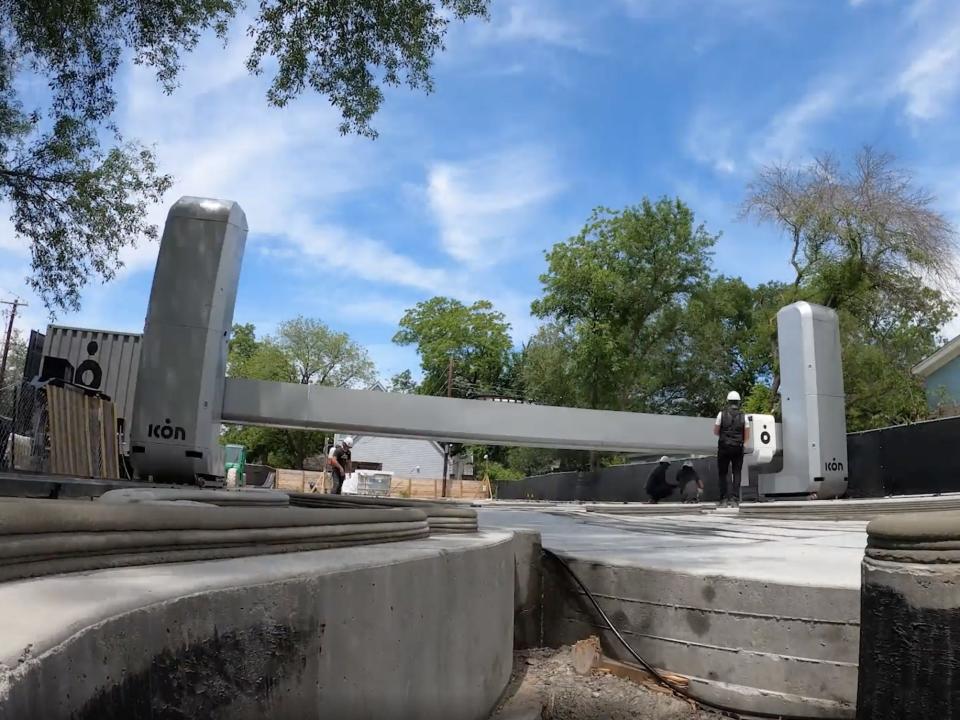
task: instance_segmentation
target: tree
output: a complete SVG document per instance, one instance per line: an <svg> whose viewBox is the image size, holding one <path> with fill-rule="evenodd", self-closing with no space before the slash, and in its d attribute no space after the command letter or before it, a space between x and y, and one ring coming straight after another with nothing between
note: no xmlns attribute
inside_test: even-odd
<svg viewBox="0 0 960 720"><path fill-rule="evenodd" d="M680 313L676 333L665 341L665 351L658 356L664 364L652 374L660 384L660 404L682 414L708 416L716 412L730 390L737 390L745 397L758 382L771 382L774 371L775 316L781 305L783 286L778 283L763 284L753 289L740 279L718 276L709 279L693 291Z"/></svg>
<svg viewBox="0 0 960 720"><path fill-rule="evenodd" d="M257 340L253 324L236 325L229 345L228 374L232 377L310 384L336 385L342 387L370 384L375 378L375 369L365 350L343 333L335 333L318 320L300 317L280 324L277 336ZM307 459L323 453L328 436L321 432L237 426L228 428L222 442L245 445L250 457L284 467L303 469Z"/></svg>
<svg viewBox="0 0 960 720"><path fill-rule="evenodd" d="M589 388L583 383L581 370L576 363L576 339L574 334L565 330L560 324L553 322L540 327L524 347L523 353L524 357L521 376L526 398L530 401L539 404L573 407L588 407L590 400Z"/></svg>
<svg viewBox="0 0 960 720"><path fill-rule="evenodd" d="M417 393L419 387L417 383L413 378L410 370L407 369L392 376L390 382L389 391L397 393L408 394Z"/></svg>
<svg viewBox="0 0 960 720"><path fill-rule="evenodd" d="M843 166L834 156L824 154L805 166L774 164L761 168L748 188L741 214L775 224L786 233L791 244L790 262L795 271L794 288L814 295L817 302L836 309L866 290L898 291L918 277L928 278L941 286L952 286L958 277L952 260L956 247L955 231L945 216L934 208L935 196L914 184L911 174L896 165L894 156L865 147L854 156L851 169Z"/></svg>
<svg viewBox="0 0 960 720"><path fill-rule="evenodd" d="M352 341L346 333L332 331L321 321L300 316L281 323L273 341L284 354L292 365L296 382L303 384L317 384L341 387L368 386L376 380L375 368L365 348Z"/></svg>
<svg viewBox="0 0 960 720"><path fill-rule="evenodd" d="M952 305L936 289L915 287L908 291L911 297L888 298L882 293L869 293L862 298L861 303L840 309L840 318L845 392L847 396L847 426L852 431L893 425L924 419L929 415L923 383L910 372L916 364L936 350L941 343L940 330L954 314Z"/></svg>
<svg viewBox="0 0 960 720"><path fill-rule="evenodd" d="M248 361L255 353L259 345L256 339L255 326L251 323L234 325L228 343L228 364L227 375L232 377L231 366Z"/></svg>
<svg viewBox="0 0 960 720"><path fill-rule="evenodd" d="M243 0L70 0L0 0L0 200L10 203L15 232L31 249L32 273L29 282L51 310L79 307L80 292L90 275L109 280L120 266L119 250L139 239L155 239L158 229L147 221L147 212L171 186L171 177L160 173L152 150L122 137L112 119L116 104L115 80L124 58L153 68L163 89L173 92L185 57L208 30L224 40ZM486 16L489 0L354 0L350 2L263 0L246 31L254 43L246 65L252 74L273 73L266 100L281 108L309 88L327 97L341 115L340 131L376 137L371 121L383 101L383 87L402 85L431 91L431 66L451 21ZM52 92L46 104L35 104L28 91L35 76L47 81Z"/></svg>
<svg viewBox="0 0 960 720"><path fill-rule="evenodd" d="M400 328L393 338L394 342L401 345L416 345L423 372L419 393L444 396L447 392L449 364L453 362L453 383L450 394L460 397L472 397L485 394L499 394L508 389L504 387L512 363L510 326L501 312L495 310L489 301L482 300L467 306L457 300L445 297L434 297L407 310L400 321Z"/></svg>
<svg viewBox="0 0 960 720"><path fill-rule="evenodd" d="M645 198L640 204L617 211L599 207L579 234L556 245L547 253L548 271L540 277L544 295L532 304L532 313L553 323L550 333L561 344L546 361L569 372L558 384L570 396L566 404L605 409L669 411L658 396L658 382L650 371L664 364L659 356L666 341L675 333L684 303L706 278L710 264L710 252L716 238L694 223L694 214L682 201L665 198L653 202Z"/></svg>
<svg viewBox="0 0 960 720"><path fill-rule="evenodd" d="M2 386L0 386L0 415L12 415L15 398L21 383L27 352L27 347L19 330L14 327L11 337L7 360L6 371ZM0 327L6 328L6 319L0 313ZM2 336L0 336L0 352L2 352Z"/></svg>
<svg viewBox="0 0 960 720"><path fill-rule="evenodd" d="M670 340L679 328L685 303L708 275L714 237L695 224L693 212L679 199L662 198L654 202L644 198L640 204L617 211L598 207L579 234L553 246L547 253L548 271L540 276L544 295L532 303L532 313L549 321L525 347L523 378L528 397L534 401L588 408L677 413L678 408L664 392L664 372L672 367ZM603 459L596 453L590 453L590 468L597 469Z"/></svg>
<svg viewBox="0 0 960 720"><path fill-rule="evenodd" d="M954 313L945 292L953 293L957 278L953 262L957 240L952 225L934 206L935 198L927 191L916 186L910 174L897 165L893 156L865 148L856 154L848 168L830 156L819 157L809 166L772 165L762 168L748 190L742 213L773 224L785 233L790 243L790 260L795 276L791 285L783 289L781 304L804 299L831 307L840 314L848 428L854 430L917 419L926 413L921 382L910 374L911 367L937 348L940 329ZM780 383L776 376L771 390L775 395Z"/></svg>

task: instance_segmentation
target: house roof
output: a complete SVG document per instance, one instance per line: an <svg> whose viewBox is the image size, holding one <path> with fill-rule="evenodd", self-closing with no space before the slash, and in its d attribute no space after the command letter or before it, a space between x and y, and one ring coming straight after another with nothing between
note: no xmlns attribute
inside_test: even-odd
<svg viewBox="0 0 960 720"><path fill-rule="evenodd" d="M960 356L960 336L957 336L935 352L923 360L912 368L912 373L922 378L926 378L952 361L956 358Z"/></svg>

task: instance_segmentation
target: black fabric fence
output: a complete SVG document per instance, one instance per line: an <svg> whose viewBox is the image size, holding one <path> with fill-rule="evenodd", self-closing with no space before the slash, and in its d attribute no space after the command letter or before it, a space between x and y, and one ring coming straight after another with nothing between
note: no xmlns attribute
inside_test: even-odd
<svg viewBox="0 0 960 720"><path fill-rule="evenodd" d="M658 463L650 462L604 468L594 472L563 472L530 477L516 481L502 481L495 483L497 497L501 499L518 499L594 502L599 501L622 502L642 502L648 499L645 489L647 478ZM719 497L718 476L715 457L691 458L693 464L704 484L703 501L716 501ZM679 459L671 463L667 476L672 483L683 461ZM679 492L678 488L666 501L679 501Z"/></svg>
<svg viewBox="0 0 960 720"><path fill-rule="evenodd" d="M850 469L850 481L848 493L851 497L880 497L888 495L903 495L960 492L960 416L886 428L848 435L848 453Z"/></svg>
<svg viewBox="0 0 960 720"><path fill-rule="evenodd" d="M849 471L848 496L863 498L901 495L960 492L960 417L943 419L849 434L847 439ZM602 468L596 472L564 472L530 477L517 481L501 481L496 484L497 497L501 499L517 499L594 502L642 502L648 499L645 490L646 481L656 462ZM704 483L704 501L715 501L720 497L715 457L693 458L694 465ZM671 481L681 464L682 458L672 461L668 474ZM751 488L744 488L743 498L747 500L755 498L755 479ZM666 501L679 500L678 491Z"/></svg>

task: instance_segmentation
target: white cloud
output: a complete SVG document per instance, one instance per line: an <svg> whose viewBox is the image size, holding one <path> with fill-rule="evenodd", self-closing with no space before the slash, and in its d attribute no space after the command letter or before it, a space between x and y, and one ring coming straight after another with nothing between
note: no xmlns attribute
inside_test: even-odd
<svg viewBox="0 0 960 720"><path fill-rule="evenodd" d="M370 296L365 295L359 299L349 300L340 304L339 315L346 318L396 327L406 310L416 303L395 297L380 296L376 295Z"/></svg>
<svg viewBox="0 0 960 720"><path fill-rule="evenodd" d="M441 231L441 242L444 249L451 257L475 267L489 266L501 260L524 243L526 234L532 229L538 210L563 188L556 165L548 151L534 147L525 146L508 149L499 153L471 161L436 163L428 171L427 195L429 207Z"/></svg>
<svg viewBox="0 0 960 720"><path fill-rule="evenodd" d="M337 225L318 222L308 217L292 214L287 217L286 232L283 242L290 243L297 249L299 262L307 264L314 263L317 268L331 267L347 271L354 277L383 285L392 285L408 287L432 293L449 293L453 287L452 279L445 269L423 265L412 258L395 251L383 243L351 233L348 229Z"/></svg>
<svg viewBox="0 0 960 720"><path fill-rule="evenodd" d="M390 159L379 154L379 148L369 140L338 134L339 115L324 99L308 95L282 110L266 106L261 80L238 81L245 49L213 62L189 62L181 88L171 96L164 95L146 69L134 68L130 74L124 126L133 134L153 140L163 169L175 175L175 185L161 204L153 210L152 220L162 227L168 207L183 194L238 200L246 213L251 235L247 250L288 257L310 273L328 267L345 269L358 279L438 293L448 280L446 271L422 264L389 246L387 240L358 236L332 219L347 195L376 188L390 168ZM152 268L158 251L156 242L122 250L127 273Z"/></svg>
<svg viewBox="0 0 960 720"><path fill-rule="evenodd" d="M937 19L935 32L919 44L906 68L899 75L896 82L897 91L906 97L906 112L912 117L919 120L929 120L941 115L946 105L954 98L960 85L960 14L956 14L949 20Z"/></svg>
<svg viewBox="0 0 960 720"><path fill-rule="evenodd" d="M753 157L756 162L764 162L772 159L781 160L795 160L799 157L807 157L810 153L809 141L817 124L827 119L837 110L847 84L847 79L838 76L833 78L817 80L807 93L775 115L754 146Z"/></svg>
<svg viewBox="0 0 960 720"><path fill-rule="evenodd" d="M772 0L712 0L706 3L695 0L672 0L668 3L661 0L618 0L618 4L627 15L638 20L660 19L682 15L694 21L702 20L706 16L720 15L728 20L732 17L752 21L762 20L769 21L778 15L783 5Z"/></svg>
<svg viewBox="0 0 960 720"><path fill-rule="evenodd" d="M711 167L715 171L722 174L731 174L737 171L735 144L738 135L737 128L732 122L709 109L703 108L695 112L685 137L685 147L690 156L698 162Z"/></svg>
<svg viewBox="0 0 960 720"><path fill-rule="evenodd" d="M589 46L582 33L583 23L557 12L557 3L543 0L510 0L509 2L495 3L491 20L488 24L476 24L473 28L473 37L483 43L500 42L527 43L531 42L551 46L580 51L589 51Z"/></svg>

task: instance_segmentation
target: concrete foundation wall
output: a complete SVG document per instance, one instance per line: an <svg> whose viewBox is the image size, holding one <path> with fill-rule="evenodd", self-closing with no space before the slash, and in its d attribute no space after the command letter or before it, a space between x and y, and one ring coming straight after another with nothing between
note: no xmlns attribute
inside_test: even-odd
<svg viewBox="0 0 960 720"><path fill-rule="evenodd" d="M542 616L543 600L543 557L540 534L533 531L518 530L514 532L513 542L515 563L514 576L515 589L514 594L514 642L516 649L525 649L541 647L543 638Z"/></svg>
<svg viewBox="0 0 960 720"><path fill-rule="evenodd" d="M2 720L148 718L292 718L476 720L486 717L507 684L512 667L515 549L509 533L486 533L474 536L433 538L396 544L219 561L130 568L48 578L0 585L0 708Z"/></svg>
<svg viewBox="0 0 960 720"><path fill-rule="evenodd" d="M692 677L698 693L744 712L757 711L830 717L852 717L857 688L857 660L859 621L859 593L852 589L780 585L741 578L709 577L622 565L605 565L573 559L570 567L592 591L612 621L632 646L654 666ZM553 560L545 560L543 581L544 645L561 646L592 635L599 635L606 654L623 661L634 662L630 655L603 626L594 609Z"/></svg>

